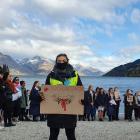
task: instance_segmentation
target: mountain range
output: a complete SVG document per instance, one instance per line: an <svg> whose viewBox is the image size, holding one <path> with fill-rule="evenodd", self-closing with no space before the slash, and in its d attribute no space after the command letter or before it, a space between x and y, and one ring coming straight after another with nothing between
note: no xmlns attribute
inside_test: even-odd
<svg viewBox="0 0 140 140"><path fill-rule="evenodd" d="M28 75L26 76L33 75L45 75L49 73L53 68L55 62L53 60L39 56L35 56L31 58L25 58L21 60L17 59L16 60L10 56L2 53L0 53L0 65L7 64L9 67L12 74L17 75ZM91 67L86 67L78 64L73 67L78 71L79 75L84 76L99 76L103 75L103 72L95 68Z"/></svg>
<svg viewBox="0 0 140 140"><path fill-rule="evenodd" d="M112 76L127 77L140 77L140 59L137 59L136 61L122 65L119 66L114 68L110 71L107 73L103 75L105 76Z"/></svg>

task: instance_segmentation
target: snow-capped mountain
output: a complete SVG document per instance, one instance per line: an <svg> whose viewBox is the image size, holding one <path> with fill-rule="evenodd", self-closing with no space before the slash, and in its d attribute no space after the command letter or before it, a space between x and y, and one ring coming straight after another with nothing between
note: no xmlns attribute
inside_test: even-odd
<svg viewBox="0 0 140 140"><path fill-rule="evenodd" d="M13 74L16 75L45 75L49 73L52 69L54 65L55 62L53 60L46 58L38 56L36 56L32 58L25 58L21 60L15 60L11 57L7 55L0 53L0 65L5 64L7 64L10 68ZM93 67L87 67L80 65L74 65L74 68L78 71L79 75L84 76L99 76L103 74L100 70L92 68Z"/></svg>
<svg viewBox="0 0 140 140"><path fill-rule="evenodd" d="M103 75L103 71L102 73L101 71L90 66L91 67L88 67L81 65L78 64L73 67L79 72L79 75L86 76L99 76Z"/></svg>
<svg viewBox="0 0 140 140"><path fill-rule="evenodd" d="M24 58L21 62L21 66L22 64L25 68L26 67L32 71L37 74L44 74L49 73L52 69L54 64L52 60L42 57L38 56L35 56L35 57L28 59L30 58Z"/></svg>

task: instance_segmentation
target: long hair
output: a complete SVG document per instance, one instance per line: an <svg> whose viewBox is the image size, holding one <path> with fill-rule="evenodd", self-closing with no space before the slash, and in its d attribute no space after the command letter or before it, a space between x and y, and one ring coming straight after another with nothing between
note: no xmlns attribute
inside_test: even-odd
<svg viewBox="0 0 140 140"><path fill-rule="evenodd" d="M88 91L92 88L94 87L91 85L89 85L88 90Z"/></svg>
<svg viewBox="0 0 140 140"><path fill-rule="evenodd" d="M108 93L109 97L111 94L111 90L113 90L113 89L114 88L109 88ZM114 95L114 91L113 91L113 95Z"/></svg>
<svg viewBox="0 0 140 140"><path fill-rule="evenodd" d="M13 92L15 93L16 91L16 89L13 83L11 82L13 81L10 81L7 79L10 73L8 72L6 72L3 77L4 82L7 84L8 84L8 85L12 91Z"/></svg>
<svg viewBox="0 0 140 140"><path fill-rule="evenodd" d="M36 84L40 81L35 81L32 87L30 94L31 94L33 90L36 86Z"/></svg>
<svg viewBox="0 0 140 140"><path fill-rule="evenodd" d="M68 63L69 61L68 56L67 55L62 53L62 54L57 55L55 62L56 64L57 62L58 57L62 56L66 58Z"/></svg>
<svg viewBox="0 0 140 140"><path fill-rule="evenodd" d="M129 93L129 91L133 92L132 91L131 89L127 89L125 95L127 96Z"/></svg>
<svg viewBox="0 0 140 140"><path fill-rule="evenodd" d="M99 94L100 96L102 92L101 91L104 90L103 88L99 88ZM103 95L104 94L106 93L103 91Z"/></svg>

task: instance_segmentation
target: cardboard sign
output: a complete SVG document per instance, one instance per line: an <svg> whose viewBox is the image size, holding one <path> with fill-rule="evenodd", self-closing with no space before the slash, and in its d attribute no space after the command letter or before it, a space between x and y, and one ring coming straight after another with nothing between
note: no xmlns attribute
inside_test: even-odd
<svg viewBox="0 0 140 140"><path fill-rule="evenodd" d="M84 108L82 104L81 103L81 99L84 99L84 90L82 86L67 86L59 85L55 86L47 85L42 87L42 91L45 98L46 99L42 101L40 105L40 113L43 114L65 114L78 115L83 115L84 111Z"/></svg>

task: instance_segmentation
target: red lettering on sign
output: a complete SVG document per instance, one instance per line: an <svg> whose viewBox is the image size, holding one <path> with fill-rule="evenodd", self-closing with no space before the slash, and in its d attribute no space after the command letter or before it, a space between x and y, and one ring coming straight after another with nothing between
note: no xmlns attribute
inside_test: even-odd
<svg viewBox="0 0 140 140"><path fill-rule="evenodd" d="M60 103L61 101L61 106L64 110L65 111L66 111L66 107L67 99L61 99Z"/></svg>
<svg viewBox="0 0 140 140"><path fill-rule="evenodd" d="M46 86L44 89L44 92L47 92L48 90L48 88Z"/></svg>

